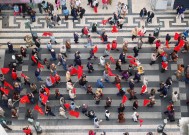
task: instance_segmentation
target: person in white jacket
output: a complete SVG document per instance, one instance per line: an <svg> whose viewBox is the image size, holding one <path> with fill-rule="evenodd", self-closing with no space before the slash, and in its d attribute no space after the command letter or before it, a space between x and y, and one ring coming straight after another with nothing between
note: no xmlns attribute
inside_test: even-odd
<svg viewBox="0 0 189 135"><path fill-rule="evenodd" d="M74 89L73 88L73 87L72 83L68 81L66 84L67 91Z"/></svg>
<svg viewBox="0 0 189 135"><path fill-rule="evenodd" d="M178 100L178 92L177 91L173 91L172 94L172 100L173 102L177 102Z"/></svg>
<svg viewBox="0 0 189 135"><path fill-rule="evenodd" d="M66 57L67 58L66 50L67 51L65 44L64 46L64 44L60 46L60 53Z"/></svg>
<svg viewBox="0 0 189 135"><path fill-rule="evenodd" d="M101 126L99 125L102 121L103 120L99 120L96 116L94 119L94 126L95 128L99 128Z"/></svg>
<svg viewBox="0 0 189 135"><path fill-rule="evenodd" d="M99 64L104 67L105 65L105 58L102 56L100 56L100 63Z"/></svg>
<svg viewBox="0 0 189 135"><path fill-rule="evenodd" d="M72 91L74 90L69 90L69 96L72 101L73 101L76 96L76 94Z"/></svg>
<svg viewBox="0 0 189 135"><path fill-rule="evenodd" d="M59 110L59 115L64 117L64 118L68 119L68 116L67 118L66 113L63 107L60 107Z"/></svg>
<svg viewBox="0 0 189 135"><path fill-rule="evenodd" d="M135 111L132 115L132 118L134 122L137 122L139 117L139 114L136 112Z"/></svg>

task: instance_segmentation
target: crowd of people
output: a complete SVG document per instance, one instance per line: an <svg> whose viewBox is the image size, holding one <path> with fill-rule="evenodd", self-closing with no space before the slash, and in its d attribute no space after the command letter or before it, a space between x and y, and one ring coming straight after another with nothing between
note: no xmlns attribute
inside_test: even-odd
<svg viewBox="0 0 189 135"><path fill-rule="evenodd" d="M45 33L50 35L49 43L46 43L46 48L51 56L50 60L46 58L42 60L39 56L41 49L41 41L39 37L34 35L31 36L27 35L23 38L26 42L26 47L20 47L20 51L16 51L14 48L14 43L7 42L8 50L9 53L14 53L13 61L9 65L10 70L13 83L9 84L4 73L0 74L1 86L1 95L2 107L0 107L0 115L4 117L5 112L3 108L9 108L11 111L11 118L19 118L19 108L15 107L15 103L19 101L26 103L23 99L23 97L28 100L28 103L37 104L36 98L37 96L46 115L54 116L58 115L52 111L48 98L51 92L51 88L61 83L61 78L57 70L57 66L61 66L65 72L67 94L69 95L69 99L65 99L65 95L60 94L59 88L54 91L55 99L60 101L59 115L68 120L67 111L77 112L81 111L84 115L93 121L95 128L100 128L101 119L96 116L95 111L86 103L79 105L75 102L76 97L76 93L75 83L79 83L88 96L93 96L96 105L102 104L100 99L105 99L106 101L104 113L106 122L107 121L111 120L111 112L109 109L113 101L111 97L105 97L103 90L105 87L104 83L113 83L119 90L117 94L122 100L117 109L118 114L117 123L125 123L125 104L127 99L126 94L130 94L128 99L133 103L132 107L133 111L131 118L134 122L141 122L140 113L136 112L139 106L136 94L135 86L136 82L141 84L141 90L140 95L147 94L149 97L145 106L152 107L156 104L156 93L158 92L160 97L165 98L171 91L171 86L174 81L171 76L164 81L160 82L159 89L152 88L150 91L147 88L149 81L144 74L145 70L139 60L140 52L143 48L144 43L143 39L146 35L147 29L144 25L140 28L136 27L131 31L131 38L134 42L137 38L137 44L132 49L134 56L128 55L129 50L128 47L129 42L124 40L122 48L118 48L117 39L109 41L106 29L99 30L97 23L93 23L91 28L84 26L81 31L81 35L75 31L73 34L75 44L79 44L79 38L87 38L86 48L90 48L87 66L89 75L97 69L94 69L93 64L95 64L90 61L93 57L99 65L104 68L101 78L97 79L95 89L87 80L88 76L83 72L81 52L75 51L73 64L68 64L68 55L72 49L71 45L72 43L68 40L63 44L57 42L55 36L51 33ZM160 40L158 37L153 35L153 33L149 34L147 44L155 44L154 52L152 52L149 67L156 63L161 65L161 72L163 73L169 70L170 63L177 62L180 52L184 53L189 51L189 43L187 40L189 29L182 32L171 36L167 34L164 40ZM55 0L55 3L50 3L44 0L38 5L40 13L45 12L46 16L47 28L52 28L61 25L61 18L55 10L65 16L65 21L69 20L69 17L72 16L72 21L82 19L85 14L85 9L81 7L82 1L78 0L73 0L69 1L70 5L70 13L66 0ZM107 18L107 20L103 20L103 26L107 23L112 26L112 32L118 32L118 29L122 29L125 23L125 19L127 15L128 6L124 3L118 2L115 12L112 13L112 17ZM21 76L18 76L18 66L23 64L24 62L23 58L28 56L26 55L31 55L31 64L36 67L35 74L34 72L37 81L46 81L39 88L33 79L32 81L30 77L22 73ZM26 4L16 4L14 7L14 15L31 16L31 22L36 22L36 11ZM169 103L165 111L165 115L171 122L175 121L174 114L174 104L178 101L179 91L172 91L172 99ZM188 82L189 80L189 70L187 65L179 64L178 69L174 74L177 80ZM93 38L89 33L95 33L100 36L102 43L106 45L103 56L99 57L95 56L95 53L98 52L98 47L93 45ZM94 8L94 12L97 13L98 4L102 4L102 9L107 9L111 4L112 0L103 0L100 2L97 0L88 0L88 5ZM156 13L143 8L139 14L142 20L146 19L146 23L153 23L153 19ZM44 66L49 70L51 75L44 80L42 79L41 74L43 71ZM184 10L183 6L178 6L177 11L178 17L184 18ZM32 109L28 109L26 113L26 118L35 119L32 113ZM119 59L115 60L111 55L112 51L120 52ZM25 96L19 96L24 87L29 87ZM59 52L55 51L52 44L60 44ZM78 75L78 82L72 82L72 75ZM169 45L173 40L177 41L174 48L170 48ZM119 74L114 74L111 67L112 63L116 65L115 71ZM11 130L11 128L6 125L6 122L1 122L3 127ZM128 84L129 88L127 89L122 86L122 81ZM124 65L128 65L128 70L122 70ZM95 135L94 131L90 130L88 135ZM8 89L14 89L14 92L9 94ZM31 54L26 53L31 49ZM106 57L109 57L110 61L107 61ZM147 135L153 135L150 131ZM24 86L22 83L22 77L24 81ZM102 134L104 135L107 133L103 132ZM125 135L129 134L127 131Z"/></svg>

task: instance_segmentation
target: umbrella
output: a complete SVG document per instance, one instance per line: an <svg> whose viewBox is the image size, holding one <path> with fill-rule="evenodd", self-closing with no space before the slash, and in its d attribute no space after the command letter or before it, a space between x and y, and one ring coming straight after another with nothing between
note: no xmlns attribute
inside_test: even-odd
<svg viewBox="0 0 189 135"><path fill-rule="evenodd" d="M54 33L48 32L44 32L42 36L52 36L53 34Z"/></svg>

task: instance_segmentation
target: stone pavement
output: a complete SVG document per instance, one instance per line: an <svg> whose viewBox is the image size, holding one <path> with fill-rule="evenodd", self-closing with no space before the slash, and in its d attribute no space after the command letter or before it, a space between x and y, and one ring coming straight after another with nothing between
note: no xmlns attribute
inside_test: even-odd
<svg viewBox="0 0 189 135"><path fill-rule="evenodd" d="M64 94L66 99L68 99L68 94L66 90L65 72L61 67L57 67L57 71L61 76L61 83L51 89L51 94L49 98L49 103L56 115L55 117L47 116L42 116L33 111L35 118L40 122L43 129L43 135L54 135L55 133L58 135L86 135L89 129L94 129L99 135L102 131L106 131L108 135L119 135L126 131L131 133L131 135L145 135L149 130L156 134L156 129L158 125L162 123L162 119L165 118L164 112L168 103L171 99L171 93L176 90L180 92L179 100L175 105L175 112L176 122L167 124L165 130L168 135L173 135L180 134L177 122L181 117L188 117L188 108L185 103L189 94L186 90L189 86L182 82L175 81L171 89L168 93L168 97L164 99L160 98L158 91L156 94L156 102L157 102L153 108L142 107L142 102L144 98L148 98L148 95L140 96L140 91L142 84L141 82L135 85L139 102L139 107L137 111L142 119L144 120L142 128L139 124L132 121L131 116L133 112L132 107L133 101L127 101L125 114L126 122L122 124L117 124L117 108L121 101L120 97L116 96L117 90L113 84L105 83L105 87L103 90L104 96L101 101L100 105L95 105L93 97L85 94L86 92L77 84L75 85L77 92L76 103L80 105L87 103L91 109L95 111L98 118L103 119L100 129L95 129L92 121L82 114L78 119L71 117L67 120L64 119L58 116L59 100L55 100L54 95L54 91L57 87L63 95ZM97 22L99 29L106 29L109 40L110 41L117 39L119 48L121 49L123 41L127 40L129 43L129 51L128 55L133 55L132 48L137 45L137 40L131 41L131 30L136 26L140 27L144 25L148 29L143 41L146 41L148 33L153 33L154 28L158 27L160 21L163 24L161 28L160 36L159 38L164 42L165 35L169 32L172 37L171 44L171 49L165 51L170 53L175 43L173 36L175 32L183 32L188 25L189 14L186 14L185 20L181 22L180 20L175 18L175 11L155 12L155 17L152 24L148 24L140 19L138 13L142 7L147 7L148 11L150 8L148 0L145 2L141 2L144 0L128 0L127 2L129 6L128 14L125 19L125 23L122 29L117 33L111 33L111 27L108 23L105 27L101 23L102 20L111 17L113 12L116 11L115 5L117 4L117 1L113 0L113 4L108 9L102 10L102 6L100 3L97 14L88 6L86 2L82 2L82 7L86 7L86 13L82 20L72 22L72 17L69 17L69 21L65 21L63 16L61 15L62 20L60 25L50 29L47 29L45 19L46 14L37 14L36 21L32 25L32 31L35 31L41 39L43 49L39 52L42 59L51 57L46 48L46 43L50 40L49 37L42 37L42 33L46 31L52 32L60 44L69 39L72 44L71 53L68 53L68 64L73 63L74 53L76 51L80 51L85 74L87 75L88 84L91 84L95 91L96 85L96 80L102 77L103 68L98 66L99 60L91 60L94 64L95 72L88 74L86 66L90 48L85 49L83 45L87 42L86 38L80 38L79 44L75 44L73 40L73 32L77 31L80 34L83 26L91 26L93 22ZM0 25L1 29L0 34L0 41L2 50L0 62L1 62L1 67L7 67L9 62L11 61L11 54L7 54L3 55L4 49L8 41L12 42L15 46L15 49L26 44L23 38L25 35L30 34L29 29L25 27L24 22L30 17L23 18L19 16L14 17L12 13L10 15L4 14L0 17ZM139 59L145 70L145 77L149 80L148 89L154 88L158 88L160 81L165 81L168 77L173 75L177 68L177 63L189 64L188 58L188 54L183 54L179 53L179 61L176 63L170 62L169 70L162 74L160 71L161 67L158 63L151 66L149 66L150 56L154 49L154 45L151 45L144 43L143 47L139 55ZM24 117L25 111L29 108L33 108L34 105L22 104L19 103L15 105L19 108L19 119L14 119L10 118L10 111L7 110L5 116L13 122L11 126L14 130L8 134L13 135L22 135L22 128L28 124ZM33 73L35 71L36 67L31 66L30 56L31 49L28 49L28 54L23 63L18 69L20 74L22 72L30 77L32 81L36 83L40 86L40 83L37 82ZM98 57L102 56L106 45L102 44L97 33L90 33L94 43L99 49L96 55ZM107 96L112 97L113 101L110 109L111 117L109 122L105 121L104 114L104 110L105 100ZM47 68L42 71L42 78L49 76L50 72ZM116 59L120 58L118 57L121 52L111 52L111 55ZM21 93L21 95L25 95L29 88L23 85L24 89ZM128 89L128 82L122 81L122 86ZM53 45L53 47L58 54L59 51L59 45ZM115 65L112 64L113 73L121 74L113 69L115 69ZM125 71L128 67L128 64L124 64L122 67ZM73 76L72 78L73 82L77 81L77 77ZM12 81L7 74L6 79L10 82ZM37 104L38 98L36 95L35 101ZM109 61L108 57L105 61Z"/></svg>

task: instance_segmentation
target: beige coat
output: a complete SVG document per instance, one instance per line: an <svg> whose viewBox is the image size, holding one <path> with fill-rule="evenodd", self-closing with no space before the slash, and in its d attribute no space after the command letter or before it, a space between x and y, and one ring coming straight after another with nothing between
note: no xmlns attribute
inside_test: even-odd
<svg viewBox="0 0 189 135"><path fill-rule="evenodd" d="M66 81L68 82L71 78L70 72L68 70L66 73Z"/></svg>

